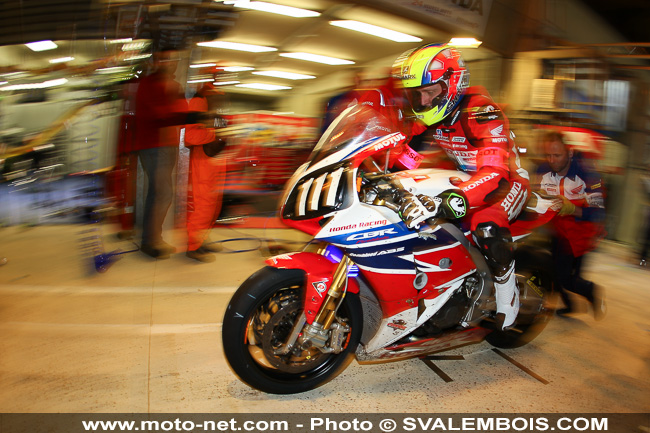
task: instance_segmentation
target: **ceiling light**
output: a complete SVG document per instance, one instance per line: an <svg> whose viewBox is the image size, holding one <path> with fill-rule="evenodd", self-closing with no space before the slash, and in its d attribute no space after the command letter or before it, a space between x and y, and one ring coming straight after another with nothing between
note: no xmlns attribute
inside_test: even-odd
<svg viewBox="0 0 650 433"><path fill-rule="evenodd" d="M0 90L4 91L23 90L40 89L58 86L64 84L68 82L68 80L64 78L60 78L62 79L57 79L45 81L46 82L12 85L8 86L0 87Z"/></svg>
<svg viewBox="0 0 650 433"><path fill-rule="evenodd" d="M125 61L133 61L146 59L152 56L152 54L150 53L145 54L137 55L122 59Z"/></svg>
<svg viewBox="0 0 650 433"><path fill-rule="evenodd" d="M254 68L253 67L237 66L230 66L228 67L221 68L225 71L228 72L240 72L254 70Z"/></svg>
<svg viewBox="0 0 650 433"><path fill-rule="evenodd" d="M200 68L211 67L215 67L216 65L216 63L203 63L201 64L192 64L188 67L193 68Z"/></svg>
<svg viewBox="0 0 650 433"><path fill-rule="evenodd" d="M55 148L55 146L53 143L49 143L47 144L42 145L38 146L34 146L33 149L33 151L39 151L51 149Z"/></svg>
<svg viewBox="0 0 650 433"><path fill-rule="evenodd" d="M127 43L132 41L132 38L120 38L122 39L117 39L109 40L109 44Z"/></svg>
<svg viewBox="0 0 650 433"><path fill-rule="evenodd" d="M34 42L25 44L26 46L32 50L37 52L49 50L58 48L58 47L53 41L49 40L44 40L42 41Z"/></svg>
<svg viewBox="0 0 650 433"><path fill-rule="evenodd" d="M188 80L187 83L190 84L206 82L211 82L214 80L211 78L205 78L203 79L198 79Z"/></svg>
<svg viewBox="0 0 650 433"><path fill-rule="evenodd" d="M248 84L237 84L236 87L250 88L254 89L265 90L283 90L290 89L293 87L275 85L258 83L250 83Z"/></svg>
<svg viewBox="0 0 650 433"><path fill-rule="evenodd" d="M140 41L136 42L132 42L126 43L121 47L122 51L140 51L144 49L147 46L148 42L143 41Z"/></svg>
<svg viewBox="0 0 650 433"><path fill-rule="evenodd" d="M240 81L214 81L213 85L222 86L236 84L240 83Z"/></svg>
<svg viewBox="0 0 650 433"><path fill-rule="evenodd" d="M354 64L355 62L347 60L325 56L312 54L308 53L296 52L298 53L282 53L278 55L285 57L303 60L326 64L333 65L337 65Z"/></svg>
<svg viewBox="0 0 650 433"><path fill-rule="evenodd" d="M33 75L26 71L16 71L18 72L14 72L2 74L3 78L3 81L7 79L13 79L11 80L26 78L31 77L31 75Z"/></svg>
<svg viewBox="0 0 650 433"><path fill-rule="evenodd" d="M315 17L320 15L320 13L314 11L298 8L281 5L259 1L244 1L227 2L236 7L256 10L271 13L294 17Z"/></svg>
<svg viewBox="0 0 650 433"><path fill-rule="evenodd" d="M73 60L76 58L68 56L70 57L64 57L52 59L49 60L49 63L53 64L60 63L68 62Z"/></svg>
<svg viewBox="0 0 650 433"><path fill-rule="evenodd" d="M340 21L330 21L330 24L336 26L368 34L397 42L421 42L422 39L414 36L369 24L351 20L342 20Z"/></svg>
<svg viewBox="0 0 650 433"><path fill-rule="evenodd" d="M278 71L258 71L256 72L252 72L252 74L257 75L271 76L272 77L289 79L293 80L312 79L317 77L311 75L307 75L295 73L286 72Z"/></svg>
<svg viewBox="0 0 650 433"><path fill-rule="evenodd" d="M451 45L456 47L477 48L482 44L482 41L480 41L474 38L453 38L449 41L448 45Z"/></svg>
<svg viewBox="0 0 650 433"><path fill-rule="evenodd" d="M102 74L106 74L121 73L129 71L130 68L125 66L118 66L116 67L112 67L102 68L95 70L95 73Z"/></svg>
<svg viewBox="0 0 650 433"><path fill-rule="evenodd" d="M227 49L234 50L252 52L264 52L277 51L277 49L272 47L239 43L220 41L211 41L209 42L203 42L197 43L198 46Z"/></svg>

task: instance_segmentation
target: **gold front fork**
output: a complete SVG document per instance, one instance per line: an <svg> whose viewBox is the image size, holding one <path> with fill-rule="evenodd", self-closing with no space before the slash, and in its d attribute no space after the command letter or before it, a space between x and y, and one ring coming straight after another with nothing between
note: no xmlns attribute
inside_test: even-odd
<svg viewBox="0 0 650 433"><path fill-rule="evenodd" d="M338 266L335 272L326 298L320 310L314 320L314 323L321 325L324 330L329 329L334 319L337 308L346 292L347 286L347 278L349 265L353 262L346 256L344 256Z"/></svg>

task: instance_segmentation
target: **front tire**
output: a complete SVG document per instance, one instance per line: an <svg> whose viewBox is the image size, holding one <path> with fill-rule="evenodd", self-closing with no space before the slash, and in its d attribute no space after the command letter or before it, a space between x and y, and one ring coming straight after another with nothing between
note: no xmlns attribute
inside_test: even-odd
<svg viewBox="0 0 650 433"><path fill-rule="evenodd" d="M536 338L547 325L553 314L553 310L549 304L554 289L552 269L552 263L550 255L544 251L530 248L523 248L517 251L516 260L515 258L517 283L520 290L519 298L520 308L516 321L516 326L506 331L496 330L486 336L486 341L494 347L507 349L521 347Z"/></svg>
<svg viewBox="0 0 650 433"><path fill-rule="evenodd" d="M265 267L248 278L239 288L229 303L223 320L222 339L225 356L231 368L239 378L253 388L272 394L290 394L304 392L322 385L340 373L351 360L361 337L362 327L362 308L357 294L348 293L336 316L345 319L350 329L341 353L323 353L315 348L303 350L295 349L286 355L277 355L273 352L286 341L296 320L303 314L305 273L301 270Z"/></svg>

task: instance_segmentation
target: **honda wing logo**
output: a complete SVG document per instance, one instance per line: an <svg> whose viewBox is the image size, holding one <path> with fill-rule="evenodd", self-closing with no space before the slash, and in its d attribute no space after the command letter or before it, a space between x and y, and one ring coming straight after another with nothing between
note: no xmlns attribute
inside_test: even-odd
<svg viewBox="0 0 650 433"><path fill-rule="evenodd" d="M491 130L490 131L493 136L497 137L502 136L503 132L504 125L503 124Z"/></svg>

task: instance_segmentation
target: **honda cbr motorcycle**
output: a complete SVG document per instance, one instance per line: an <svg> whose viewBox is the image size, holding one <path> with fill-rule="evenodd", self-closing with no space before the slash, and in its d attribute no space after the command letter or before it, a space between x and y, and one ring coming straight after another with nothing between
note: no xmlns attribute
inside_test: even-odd
<svg viewBox="0 0 650 433"><path fill-rule="evenodd" d="M411 169L391 173L388 168L400 159L406 167L418 159L406 144L409 138L400 128L399 113L387 115L371 103L349 106L330 126L315 147L311 155L286 184L280 212L285 224L312 235L314 240L302 251L272 257L240 286L229 303L223 320L222 339L225 356L232 370L247 385L267 393L284 394L304 392L320 386L339 374L354 357L360 363L395 361L426 355L485 340L498 348L520 347L535 338L548 322L552 310L546 305L553 288L549 253L521 241L532 229L551 219L553 202L534 195L526 206L526 213L510 227L516 244L516 271L520 294L520 308L515 328L503 331L495 327L496 304L492 276L485 259L473 243L469 228L463 220L431 220L418 230L408 228L398 214L400 198L405 193L435 196L454 187L454 183L470 178L466 173L439 169Z"/></svg>

